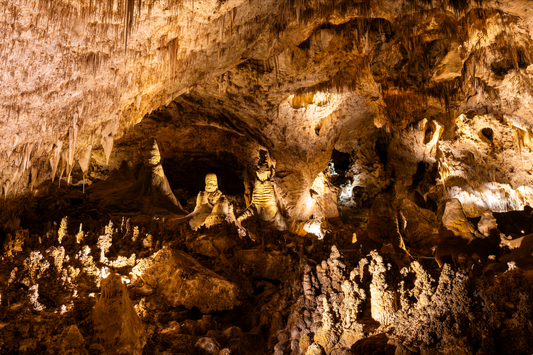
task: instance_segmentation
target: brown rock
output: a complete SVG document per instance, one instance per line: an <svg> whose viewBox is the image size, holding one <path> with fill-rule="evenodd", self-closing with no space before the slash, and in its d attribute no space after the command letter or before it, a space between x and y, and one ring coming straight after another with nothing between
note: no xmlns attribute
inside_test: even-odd
<svg viewBox="0 0 533 355"><path fill-rule="evenodd" d="M239 291L236 285L202 266L192 257L181 251L171 250L167 248L163 248L157 253L153 264L147 269L143 275L143 279L152 287L157 287L161 293L168 301L174 307L182 305L188 308L197 307L204 313L231 309L240 303L237 298Z"/></svg>
<svg viewBox="0 0 533 355"><path fill-rule="evenodd" d="M138 316L128 295L127 289L119 275L113 273L102 281L101 297L95 307L91 316L94 326L95 335L101 345L106 349L106 353L110 355L117 354L124 354L141 355L143 347L146 343L146 336L142 322Z"/></svg>
<svg viewBox="0 0 533 355"><path fill-rule="evenodd" d="M442 228L446 231L451 232L455 236L468 241L472 241L475 237L474 234L475 228L472 224L467 218L463 211L461 203L458 199L451 199L446 202L444 213L442 217Z"/></svg>
<svg viewBox="0 0 533 355"><path fill-rule="evenodd" d="M438 244L438 225L437 216L432 211L418 207L415 203L407 199L403 199L400 204L399 209L400 213L400 229L402 232L405 242L418 249L424 249L432 246Z"/></svg>
<svg viewBox="0 0 533 355"><path fill-rule="evenodd" d="M62 339L61 344L61 349L64 353L65 351L75 349L79 349L83 347L85 343L85 341L78 328L76 325L71 325L62 332L61 335Z"/></svg>

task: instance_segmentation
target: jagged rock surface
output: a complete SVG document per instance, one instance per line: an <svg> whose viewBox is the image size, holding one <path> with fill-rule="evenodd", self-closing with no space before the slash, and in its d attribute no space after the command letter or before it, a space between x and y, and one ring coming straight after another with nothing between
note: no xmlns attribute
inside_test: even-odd
<svg viewBox="0 0 533 355"><path fill-rule="evenodd" d="M200 265L195 259L183 252L166 249L162 249L156 255L152 265L144 272L143 278L151 287L158 288L167 301L174 306L182 305L188 308L196 307L203 312L209 312L226 310L231 309L240 303L238 298L239 294L239 290L236 285L213 272Z"/></svg>

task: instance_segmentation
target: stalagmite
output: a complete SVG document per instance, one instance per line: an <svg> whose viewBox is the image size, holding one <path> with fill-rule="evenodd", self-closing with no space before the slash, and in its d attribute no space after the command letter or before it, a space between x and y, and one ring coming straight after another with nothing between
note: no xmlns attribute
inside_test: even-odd
<svg viewBox="0 0 533 355"><path fill-rule="evenodd" d="M141 355L143 347L146 343L146 333L142 323L137 314L129 297L128 292L119 275L112 273L102 281L101 290L101 296L92 313L91 318L93 322L95 335L98 341L105 349L107 354L122 354Z"/></svg>
<svg viewBox="0 0 533 355"><path fill-rule="evenodd" d="M287 222L281 211L272 181L274 169L274 166L271 162L267 152L261 149L256 171L256 179L254 184L254 188L250 205L237 217L239 224L255 215L263 220L271 223L279 230L287 230L288 226Z"/></svg>
<svg viewBox="0 0 533 355"><path fill-rule="evenodd" d="M370 297L372 318L384 325L388 325L394 318L394 298L393 291L386 282L386 274L387 268L383 261L383 257L373 250L371 253L372 260L370 264L369 270L372 275L372 281L370 285Z"/></svg>
<svg viewBox="0 0 533 355"><path fill-rule="evenodd" d="M0 0L0 189L0 247L0 354L181 354L210 355L485 354L533 354L533 207L533 17L526 1L419 0L233 0L65 0ZM260 237L262 243L238 237L246 233Z"/></svg>

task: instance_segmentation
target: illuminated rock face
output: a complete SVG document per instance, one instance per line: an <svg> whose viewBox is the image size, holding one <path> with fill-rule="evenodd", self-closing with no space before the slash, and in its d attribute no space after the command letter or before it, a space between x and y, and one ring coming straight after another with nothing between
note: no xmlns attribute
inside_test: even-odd
<svg viewBox="0 0 533 355"><path fill-rule="evenodd" d="M194 210L191 214L192 217L189 223L192 229L197 229L202 225L203 225L206 220L212 213L214 208L217 204L222 196L222 192L218 188L218 182L216 174L208 174L205 178L205 191L200 191L197 197L196 201L196 205ZM217 216L219 214L215 212Z"/></svg>
<svg viewBox="0 0 533 355"><path fill-rule="evenodd" d="M99 343L106 349L106 353L111 354L125 354L140 355L146 342L146 337L143 325L135 310L120 276L113 273L102 281L101 294L100 300L96 305L91 316L93 322L95 335Z"/></svg>
<svg viewBox="0 0 533 355"><path fill-rule="evenodd" d="M456 199L453 199L446 202L445 207L444 213L442 219L442 224L445 229L453 234L453 236L466 240L470 242L475 238L474 234L475 228L472 223L468 221L463 211L460 201Z"/></svg>
<svg viewBox="0 0 533 355"><path fill-rule="evenodd" d="M256 179L254 183L250 204L241 214L238 218L238 221L241 222L252 217L254 215L264 221L270 222L279 230L287 230L288 226L284 216L283 216L279 207L278 202L273 184L271 180L274 167L270 165L269 159L264 155L260 155L259 162L256 171ZM260 154L263 153L267 153L261 150Z"/></svg>
<svg viewBox="0 0 533 355"><path fill-rule="evenodd" d="M159 118L171 117L176 149L192 152L210 144L214 153L221 150L235 154L243 165L251 165L255 151L265 147L277 161L279 194L291 219L307 220L311 214L309 191L318 174L326 167L333 149L366 157L355 162L353 168L369 178L351 181L359 187L379 190L388 179L385 166L373 162L374 154L359 154L374 143L379 131L408 136L410 127L428 119L415 146L405 143L402 151L414 155L426 148L419 160L437 160L448 198L459 197L469 217L489 207L493 210L521 206L531 201L532 191L528 190L529 162L531 143L531 15L522 1L488 2L479 9L474 1L425 2L378 0L369 2L333 1L290 2L269 0L259 5L251 1L164 1L120 3L112 0L93 6L81 1L36 2L23 0L12 8L7 2L0 5L0 11L8 21L0 27L1 49L0 54L2 90L0 94L0 183L3 195L14 196L38 186L41 181L62 176L76 184L84 173L89 179L93 169L117 168L123 159L134 159L132 143L128 140L136 124L154 110ZM395 176L408 176L416 165L406 164L400 155L384 164L395 166ZM473 173L460 165L472 166L472 162L492 176L473 183ZM483 114L483 119L471 119L472 114ZM497 203L508 194L508 204Z"/></svg>

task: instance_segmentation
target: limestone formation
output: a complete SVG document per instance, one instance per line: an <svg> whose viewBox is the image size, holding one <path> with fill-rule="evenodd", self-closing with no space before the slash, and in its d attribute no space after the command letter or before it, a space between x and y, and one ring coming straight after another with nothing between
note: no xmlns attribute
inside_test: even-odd
<svg viewBox="0 0 533 355"><path fill-rule="evenodd" d="M149 202L154 210L152 213L156 213L162 209L178 215L183 215L187 213L174 195L163 170L161 156L157 142L154 138L148 141L149 148L145 152L144 162L136 182L127 190L125 194L126 204L136 204Z"/></svg>
<svg viewBox="0 0 533 355"><path fill-rule="evenodd" d="M113 273L106 277L102 282L100 299L94 308L91 315L95 334L97 340L106 350L106 354L129 354L138 355L142 354L143 348L146 343L146 334L142 323L137 314L129 297L128 292L119 275Z"/></svg>
<svg viewBox="0 0 533 355"><path fill-rule="evenodd" d="M106 353L298 355L397 354L533 354L533 284L533 83L533 10L525 0L199 0L37 0L0 0L0 354L102 354Z"/></svg>
<svg viewBox="0 0 533 355"><path fill-rule="evenodd" d="M468 221L463 211L461 203L458 199L453 199L446 202L444 212L442 219L442 228L450 233L451 233L451 237L456 237L461 238L469 242L475 238L474 234L475 228L470 221Z"/></svg>
<svg viewBox="0 0 533 355"><path fill-rule="evenodd" d="M60 245L64 239L68 236L68 217L64 217L61 221L60 226L58 232L58 239Z"/></svg>
<svg viewBox="0 0 533 355"><path fill-rule="evenodd" d="M479 231L484 237L488 237L490 235L490 231L497 228L498 227L496 218L495 218L490 210L487 210L482 214L477 226Z"/></svg>
<svg viewBox="0 0 533 355"><path fill-rule="evenodd" d="M375 199L370 210L367 231L368 237L383 244L390 244L394 247L396 251L399 251L401 242L401 236L399 231L398 214L390 193L381 193Z"/></svg>
<svg viewBox="0 0 533 355"><path fill-rule="evenodd" d="M62 340L61 341L61 351L64 353L68 353L69 351L73 352L74 351L79 351L84 348L85 340L76 325L72 325L67 328L61 333Z"/></svg>
<svg viewBox="0 0 533 355"><path fill-rule="evenodd" d="M386 281L386 274L387 268L382 257L377 252L373 251L371 254L372 259L370 263L369 270L372 276L372 280L370 286L370 294L371 314L373 319L379 322L383 325L387 325L391 323L394 318L395 309L394 306L394 295Z"/></svg>
<svg viewBox="0 0 533 355"><path fill-rule="evenodd" d="M149 139L143 155L143 164L135 181L131 182L131 173L125 163L121 164L121 170L108 178L112 181L105 181L88 190L100 203L105 210L122 217L126 214L145 223L151 220L154 216L170 218L178 218L187 214L175 196L170 186L164 171L158 144L155 139Z"/></svg>
<svg viewBox="0 0 533 355"><path fill-rule="evenodd" d="M3 245L4 249L4 256L8 257L12 257L23 250L24 241L28 238L28 231L18 230L13 237L13 235L9 233Z"/></svg>
<svg viewBox="0 0 533 355"><path fill-rule="evenodd" d="M230 309L239 304L238 295L239 291L236 285L202 266L192 257L183 252L164 248L157 253L153 264L144 273L142 277L146 283L160 292L170 304L176 307L182 305L188 308L196 307L203 312L221 311Z"/></svg>
<svg viewBox="0 0 533 355"><path fill-rule="evenodd" d="M197 197L194 211L189 215L191 218L189 222L191 228L197 229L206 222L207 217L211 215L214 207L216 206L223 194L218 188L218 180L216 174L207 174L205 178L205 191L200 191ZM214 222L222 212L222 208L228 208L230 207L226 204L222 206L219 205L216 212L211 218L210 224Z"/></svg>
<svg viewBox="0 0 533 355"><path fill-rule="evenodd" d="M414 284L414 288L410 291L411 295L417 299L417 307L424 307L429 306L431 302L431 298L434 292L433 287L433 283L434 281L430 275L425 271L420 263L416 261L413 261L410 267L411 271L416 274L416 279Z"/></svg>
<svg viewBox="0 0 533 355"><path fill-rule="evenodd" d="M238 216L237 220L241 223L253 216L257 216L262 220L271 223L279 230L286 230L288 227L287 223L280 209L272 180L274 170L274 166L270 162L266 151L261 151L256 170L256 178L254 183L253 192L250 205Z"/></svg>
<svg viewBox="0 0 533 355"><path fill-rule="evenodd" d="M422 249L430 248L438 242L439 225L436 214L430 210L421 208L408 199L403 199L399 205L399 223L400 231L404 237L405 242L417 249Z"/></svg>
<svg viewBox="0 0 533 355"><path fill-rule="evenodd" d="M204 226L209 227L219 224L226 220L229 223L236 222L236 217L235 219L233 207L229 201L225 196L221 196L213 208L210 214L208 215L203 224Z"/></svg>

